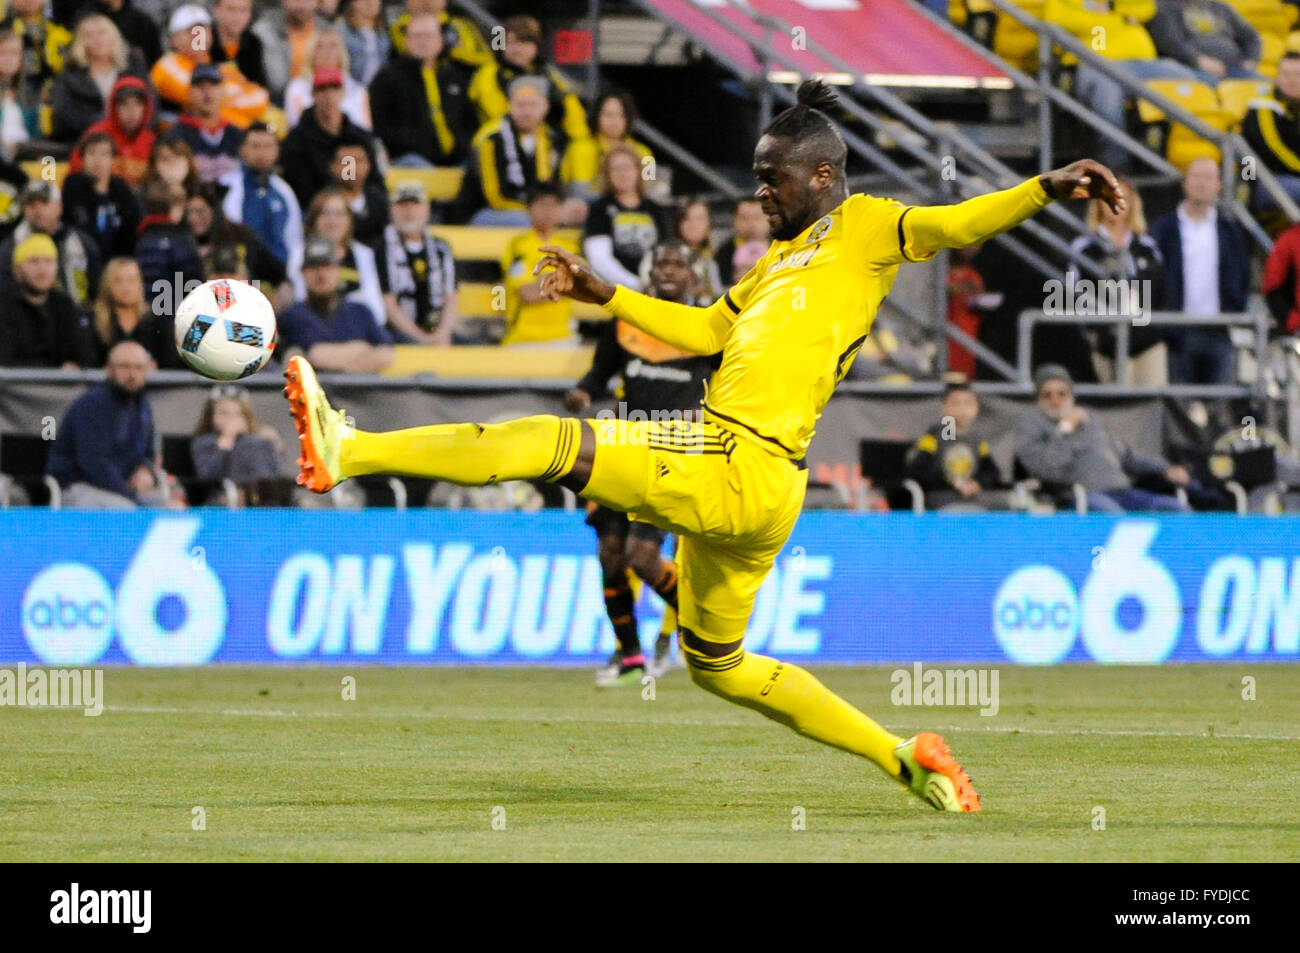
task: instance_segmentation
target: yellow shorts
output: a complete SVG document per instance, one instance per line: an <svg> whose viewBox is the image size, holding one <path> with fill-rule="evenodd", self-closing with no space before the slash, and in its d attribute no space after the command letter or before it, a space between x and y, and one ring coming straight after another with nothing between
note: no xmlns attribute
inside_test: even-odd
<svg viewBox="0 0 1300 953"><path fill-rule="evenodd" d="M712 422L591 420L597 443L593 472L583 496L679 535L679 576L678 595L680 624L708 642L731 642L743 637L757 592L797 520L806 491L807 471Z"/></svg>

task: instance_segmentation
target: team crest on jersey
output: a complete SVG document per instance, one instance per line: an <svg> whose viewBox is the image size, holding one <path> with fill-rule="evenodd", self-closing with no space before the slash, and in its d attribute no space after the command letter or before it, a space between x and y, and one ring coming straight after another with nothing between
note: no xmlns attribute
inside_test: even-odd
<svg viewBox="0 0 1300 953"><path fill-rule="evenodd" d="M832 223L832 217L828 214L818 221L813 227L806 240L806 244L821 240L830 230Z"/></svg>

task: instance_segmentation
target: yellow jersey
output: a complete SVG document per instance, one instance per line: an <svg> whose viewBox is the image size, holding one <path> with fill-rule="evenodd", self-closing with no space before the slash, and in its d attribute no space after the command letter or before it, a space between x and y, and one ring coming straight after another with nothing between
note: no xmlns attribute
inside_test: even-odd
<svg viewBox="0 0 1300 953"><path fill-rule="evenodd" d="M544 239L533 228L515 237L508 244L501 262L506 294L507 331L501 343L505 345L561 340L572 337L573 302L565 297L553 302L544 300L531 304L522 303L518 293L519 286L538 280L532 273L534 266L546 255L540 250L543 245L557 245L578 255L579 251L573 239L554 233Z"/></svg>
<svg viewBox="0 0 1300 953"><path fill-rule="evenodd" d="M952 206L914 207L867 195L853 195L790 241L776 241L748 273L708 309L692 309L653 300L620 286L605 308L667 342L700 353L723 352L722 362L709 387L704 403L705 417L779 455L799 460L805 455L822 410L860 350L901 263L929 260L940 248L964 247L1001 233L1033 214L1050 200L1037 178L1016 187Z"/></svg>

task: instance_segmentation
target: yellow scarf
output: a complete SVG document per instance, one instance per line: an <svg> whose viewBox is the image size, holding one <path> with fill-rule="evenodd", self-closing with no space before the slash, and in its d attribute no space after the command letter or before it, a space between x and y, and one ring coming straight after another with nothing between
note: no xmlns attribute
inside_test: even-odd
<svg viewBox="0 0 1300 953"><path fill-rule="evenodd" d="M431 108L432 118L443 154L448 154L453 151L455 144L454 136L447 123L443 109L435 69L430 67L423 67L422 71L427 97Z"/></svg>

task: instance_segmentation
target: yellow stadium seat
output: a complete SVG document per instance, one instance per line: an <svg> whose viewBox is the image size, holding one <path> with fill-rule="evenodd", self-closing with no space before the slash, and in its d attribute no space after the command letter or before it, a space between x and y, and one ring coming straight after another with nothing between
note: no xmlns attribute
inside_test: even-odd
<svg viewBox="0 0 1300 953"><path fill-rule="evenodd" d="M1013 65L1023 70L1034 70L1038 63L1038 34L1022 25L1012 17L999 13L994 34L993 51ZM1015 5L1034 17L1041 20L1047 0L1016 0Z"/></svg>
<svg viewBox="0 0 1300 953"><path fill-rule="evenodd" d="M1272 97L1272 83L1265 80L1237 79L1225 79L1217 84L1216 91L1222 108L1234 123L1240 122L1250 110L1254 101L1261 99L1268 99Z"/></svg>
<svg viewBox="0 0 1300 953"><path fill-rule="evenodd" d="M20 168L27 177L32 180L44 178L48 180L50 176L46 172L47 168L52 170L54 183L61 187L68 173L69 165L67 161L48 164L42 160L30 160L20 163Z"/></svg>
<svg viewBox="0 0 1300 953"><path fill-rule="evenodd" d="M285 111L275 106L269 106L259 119L268 125L275 134L277 138L282 141L287 137L290 128Z"/></svg>
<svg viewBox="0 0 1300 953"><path fill-rule="evenodd" d="M460 312L463 316L479 318L504 317L504 311L494 306L504 303L503 291L499 290L501 286L488 283L461 283L458 287ZM574 316L584 320L599 320L608 317L608 313L598 306L584 303L574 303Z"/></svg>
<svg viewBox="0 0 1300 953"><path fill-rule="evenodd" d="M460 189L463 171L458 167L406 168L391 167L386 177L386 184L391 194L399 183L414 181L419 182L432 200L448 201L456 197Z"/></svg>
<svg viewBox="0 0 1300 953"><path fill-rule="evenodd" d="M587 346L543 349L480 346L432 347L419 345L401 345L395 348L395 361L381 373L386 377L427 374L454 377L520 378L551 378L572 380L580 377L590 369L594 348Z"/></svg>
<svg viewBox="0 0 1300 953"><path fill-rule="evenodd" d="M1209 125L1220 130L1227 130L1233 122L1232 117L1222 106L1214 90L1204 83L1180 80L1149 80L1145 86L1173 101ZM1172 123L1166 143L1166 158L1181 170L1200 156L1220 157L1220 151L1214 144L1204 139L1180 123ZM1164 112L1148 100L1138 100L1139 116L1143 122L1150 123L1165 120Z"/></svg>
<svg viewBox="0 0 1300 953"><path fill-rule="evenodd" d="M517 229L481 226L434 226L434 233L449 244L456 259L499 262L505 252L510 240L521 232ZM576 241L580 239L580 233L573 229L561 229L556 234Z"/></svg>
<svg viewBox="0 0 1300 953"><path fill-rule="evenodd" d="M1265 76L1274 76L1279 62L1282 56L1286 51L1286 38L1268 34L1261 34L1261 57L1258 71Z"/></svg>

